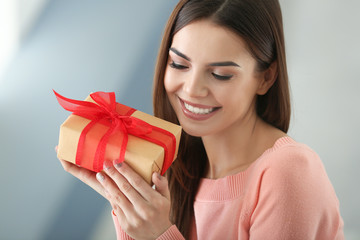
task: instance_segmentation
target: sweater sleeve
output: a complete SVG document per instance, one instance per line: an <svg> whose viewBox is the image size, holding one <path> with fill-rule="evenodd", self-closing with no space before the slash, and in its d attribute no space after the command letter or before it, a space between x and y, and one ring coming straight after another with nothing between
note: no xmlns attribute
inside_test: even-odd
<svg viewBox="0 0 360 240"><path fill-rule="evenodd" d="M178 229L175 225L172 225L171 227L160 236L156 239L159 240L185 240L185 239L182 235ZM128 234L121 229L120 225L116 216L112 210L112 215L115 227L117 238L117 240L133 240Z"/></svg>
<svg viewBox="0 0 360 240"><path fill-rule="evenodd" d="M156 239L159 240L185 240L185 239L180 232L176 226L177 225L172 225L169 229Z"/></svg>
<svg viewBox="0 0 360 240"><path fill-rule="evenodd" d="M257 185L255 202L250 219L250 239L300 239L315 239L319 240L338 239L344 239L343 232L343 222L340 215L339 208L339 203L334 190L329 180L321 161L315 152L305 147L299 150L297 147L288 147L275 154L267 163L260 175Z"/></svg>

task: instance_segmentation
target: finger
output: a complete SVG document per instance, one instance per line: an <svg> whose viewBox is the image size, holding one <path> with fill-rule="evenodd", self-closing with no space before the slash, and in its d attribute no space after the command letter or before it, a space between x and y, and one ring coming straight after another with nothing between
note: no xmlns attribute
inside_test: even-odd
<svg viewBox="0 0 360 240"><path fill-rule="evenodd" d="M101 172L96 173L96 178L101 184L105 190L105 193L107 197L114 207L117 206L122 209L127 218L128 217L129 217L127 213L130 213L133 208L132 205L124 194L120 191L118 187L110 177L105 174Z"/></svg>
<svg viewBox="0 0 360 240"><path fill-rule="evenodd" d="M168 182L166 177L162 176L157 172L154 172L152 176L152 180L155 186L156 191L160 193L163 196L169 200L170 200L170 194L168 186Z"/></svg>
<svg viewBox="0 0 360 240"><path fill-rule="evenodd" d="M150 201L154 193L154 192L150 185L139 175L128 165L124 162L120 163L116 163L116 161L114 161L114 165L119 173L123 176L136 192L142 196L142 198L146 200L146 201ZM124 192L128 197L132 199L131 201L139 199L138 198L137 193L132 196L130 196L134 193L131 191L128 191ZM129 189L125 188L125 191ZM126 186L126 182L125 185Z"/></svg>
<svg viewBox="0 0 360 240"><path fill-rule="evenodd" d="M118 218L120 222L120 218L121 220L126 219L124 214L122 210L118 204L117 205L115 201L109 192L105 191L105 194L108 199L113 211L112 210L112 214Z"/></svg>
<svg viewBox="0 0 360 240"><path fill-rule="evenodd" d="M147 206L146 202L124 177L113 167L106 167L106 174L98 173L97 176L98 179L103 185L106 190L107 194L111 195L109 199L112 206L114 210L120 225L124 230L131 229L133 225L138 226L140 225L136 223L141 222L141 217L140 215L146 212ZM122 179L123 183L119 183L119 179L123 178ZM136 193L133 197L132 193ZM117 181L117 183L114 182Z"/></svg>
<svg viewBox="0 0 360 240"><path fill-rule="evenodd" d="M124 226L124 224L126 224L128 222L126 216L122 210L119 206L120 205L118 205L112 201L109 201L113 210L112 209L112 214L116 217L120 225L120 226Z"/></svg>

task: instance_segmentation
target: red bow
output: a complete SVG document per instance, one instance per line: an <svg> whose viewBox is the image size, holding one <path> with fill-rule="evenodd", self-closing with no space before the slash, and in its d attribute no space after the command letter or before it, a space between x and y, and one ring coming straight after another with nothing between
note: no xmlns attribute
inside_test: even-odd
<svg viewBox="0 0 360 240"><path fill-rule="evenodd" d="M76 164L81 165L86 136L89 131L96 123L100 123L110 127L101 138L96 149L94 158L93 171L98 172L102 170L106 148L109 138L115 133L121 132L120 139L121 143L119 160L120 162L124 161L125 153L128 140L128 134L150 141L163 147L165 151L165 158L161 174L163 174L171 164L175 153L176 140L174 135L163 129L151 125L142 120L131 116L131 115L136 109L128 108L126 113L122 115L117 112L116 105L117 105L114 92L97 92L90 94L91 97L96 103L85 101L73 100L62 96L53 90L60 105L66 110L70 111L74 114L91 120L83 130L81 133L78 144L76 158ZM170 144L166 141L159 139L154 138L151 134L153 131L156 136L162 135L166 138L171 138Z"/></svg>

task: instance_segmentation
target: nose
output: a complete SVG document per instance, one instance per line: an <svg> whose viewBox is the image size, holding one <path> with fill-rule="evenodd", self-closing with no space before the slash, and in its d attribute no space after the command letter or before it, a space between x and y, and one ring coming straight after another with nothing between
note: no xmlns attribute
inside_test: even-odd
<svg viewBox="0 0 360 240"><path fill-rule="evenodd" d="M194 73L189 74L186 79L183 85L183 91L187 93L189 97L203 97L207 96L208 92L208 87L207 85L205 76L204 76L200 73L192 72Z"/></svg>

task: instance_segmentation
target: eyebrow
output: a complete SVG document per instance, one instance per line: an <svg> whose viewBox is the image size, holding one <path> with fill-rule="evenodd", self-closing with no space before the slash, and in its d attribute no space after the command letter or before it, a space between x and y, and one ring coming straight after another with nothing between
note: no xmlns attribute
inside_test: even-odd
<svg viewBox="0 0 360 240"><path fill-rule="evenodd" d="M240 67L237 63L230 61L227 61L223 62L217 62L209 64L209 66L231 66Z"/></svg>
<svg viewBox="0 0 360 240"><path fill-rule="evenodd" d="M187 56L176 49L174 48L170 48L169 50L173 52L179 56L187 60L187 61L191 61L191 59Z"/></svg>
<svg viewBox="0 0 360 240"><path fill-rule="evenodd" d="M218 62L210 63L209 66L230 66L241 67L238 64L232 61L226 61L222 62ZM191 62L191 59L187 56L176 49L171 47L169 50L173 52L177 55L185 59L186 60Z"/></svg>

